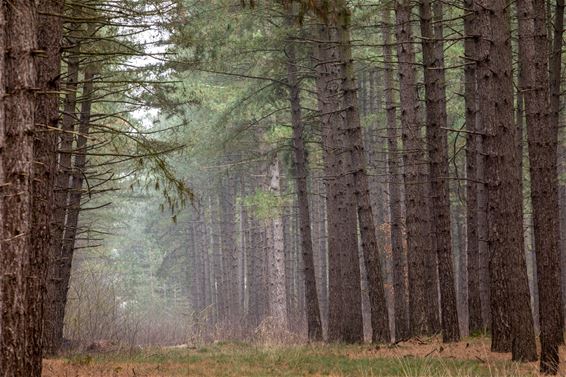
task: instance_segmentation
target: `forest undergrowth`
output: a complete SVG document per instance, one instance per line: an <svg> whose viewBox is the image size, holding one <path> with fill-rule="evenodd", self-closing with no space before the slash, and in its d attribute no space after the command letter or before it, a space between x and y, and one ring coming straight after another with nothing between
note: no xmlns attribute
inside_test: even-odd
<svg viewBox="0 0 566 377"><path fill-rule="evenodd" d="M519 364L511 362L509 355L489 352L489 338L468 338L461 342L453 344L442 344L439 338L418 338L413 340L386 346L364 345L330 345L322 344L274 346L234 342L220 342L200 347L171 347L139 349L134 352L83 353L44 361L43 377L139 377L168 377L179 376L202 377L273 377L318 376L340 377L347 376L363 377L370 376L402 376L406 377L429 376L447 377L496 376L538 376L538 363ZM561 348L561 359L566 359L566 348ZM562 370L560 376L566 376L566 371Z"/></svg>

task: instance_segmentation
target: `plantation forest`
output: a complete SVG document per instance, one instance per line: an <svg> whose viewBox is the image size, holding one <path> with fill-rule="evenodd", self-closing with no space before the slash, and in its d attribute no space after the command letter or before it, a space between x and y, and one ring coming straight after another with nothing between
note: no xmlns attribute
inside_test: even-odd
<svg viewBox="0 0 566 377"><path fill-rule="evenodd" d="M0 15L0 377L108 377L483 376L566 375L566 65L563 0L1 0Z"/></svg>

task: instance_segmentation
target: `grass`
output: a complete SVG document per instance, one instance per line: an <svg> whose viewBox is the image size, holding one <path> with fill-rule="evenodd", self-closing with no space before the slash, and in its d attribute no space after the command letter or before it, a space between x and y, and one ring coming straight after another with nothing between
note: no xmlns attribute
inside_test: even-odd
<svg viewBox="0 0 566 377"><path fill-rule="evenodd" d="M518 364L508 361L509 355L493 354L488 352L486 339L470 338L466 341L453 345L442 345L437 339L420 340L391 347L387 346L357 345L352 346L323 344L291 346L258 346L242 343L218 343L200 348L148 349L132 354L125 353L86 355L77 355L63 359L45 360L44 377L72 376L77 377L131 377L172 377L179 376L202 377L273 377L320 376L339 377L399 376L406 377L429 376L447 377L536 376L536 364Z"/></svg>

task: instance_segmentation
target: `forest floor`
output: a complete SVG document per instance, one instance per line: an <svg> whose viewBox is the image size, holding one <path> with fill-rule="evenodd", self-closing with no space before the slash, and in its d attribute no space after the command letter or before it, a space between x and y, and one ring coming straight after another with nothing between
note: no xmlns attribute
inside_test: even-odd
<svg viewBox="0 0 566 377"><path fill-rule="evenodd" d="M43 377L176 377L180 376L201 377L283 377L308 376L317 377L325 376L334 377L353 376L357 377L384 376L416 377L421 376L455 377L488 376L499 377L508 376L537 376L538 363L519 364L510 362L510 354L497 354L489 352L489 340L484 338L470 338L458 344L444 345L436 338L401 343L394 346L377 346L367 345L345 346L320 344L296 346L258 346L241 343L218 343L200 348L155 348L129 353L81 354L58 359L45 360ZM566 348L561 350L561 360L566 360ZM561 376L566 376L566 367L563 362Z"/></svg>

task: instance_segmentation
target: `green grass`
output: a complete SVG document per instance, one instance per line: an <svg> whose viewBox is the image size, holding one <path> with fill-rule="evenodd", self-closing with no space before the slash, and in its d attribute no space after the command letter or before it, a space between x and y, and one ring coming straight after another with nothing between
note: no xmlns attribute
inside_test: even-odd
<svg viewBox="0 0 566 377"><path fill-rule="evenodd" d="M401 356L393 356L384 348L377 350L369 345L344 346L319 344L308 346L280 347L263 347L240 343L225 342L194 349L149 349L134 353L88 355L74 356L67 361L78 368L119 368L121 364L132 366L141 371L146 370L149 376L232 377L251 377L344 376L362 377L377 376L399 376L408 377L427 376L435 377L529 376L514 363L503 361L483 362L479 360L461 360L454 358L442 358L437 356L417 357L411 355L412 348L404 348ZM159 370L159 374L150 374L149 370Z"/></svg>
<svg viewBox="0 0 566 377"><path fill-rule="evenodd" d="M361 346L317 346L316 348L306 347L267 349L249 349L245 350L217 348L208 352L193 352L189 357L189 368L195 375L224 377L243 376L255 377L266 376L283 377L306 376L438 376L491 376L489 369L482 366L480 362L461 360L446 360L438 358L416 358L412 357L394 358L379 358L368 356L359 357L355 355L364 348Z"/></svg>

